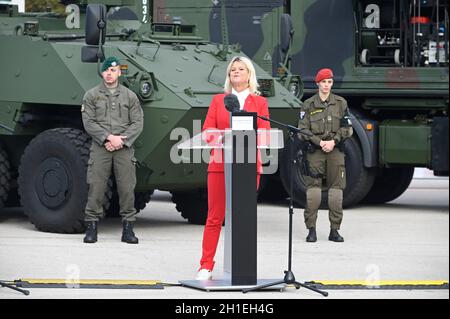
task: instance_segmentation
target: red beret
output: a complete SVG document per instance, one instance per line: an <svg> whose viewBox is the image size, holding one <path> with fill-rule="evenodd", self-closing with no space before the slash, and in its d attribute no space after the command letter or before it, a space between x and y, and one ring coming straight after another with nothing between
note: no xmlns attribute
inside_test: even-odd
<svg viewBox="0 0 450 319"><path fill-rule="evenodd" d="M333 78L333 73L331 69L325 68L319 71L316 76L315 81L317 83L321 82L322 80L329 79Z"/></svg>

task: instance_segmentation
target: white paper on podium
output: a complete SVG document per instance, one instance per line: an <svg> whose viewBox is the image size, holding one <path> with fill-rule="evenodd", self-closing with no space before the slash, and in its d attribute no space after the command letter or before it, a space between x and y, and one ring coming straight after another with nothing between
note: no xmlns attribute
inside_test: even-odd
<svg viewBox="0 0 450 319"><path fill-rule="evenodd" d="M231 117L232 121L232 125L231 125L233 130L253 130L254 117L252 116L233 116Z"/></svg>

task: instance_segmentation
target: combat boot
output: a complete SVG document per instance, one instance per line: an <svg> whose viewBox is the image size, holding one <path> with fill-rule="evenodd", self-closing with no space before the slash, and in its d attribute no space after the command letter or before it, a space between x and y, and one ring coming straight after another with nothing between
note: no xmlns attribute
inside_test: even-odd
<svg viewBox="0 0 450 319"><path fill-rule="evenodd" d="M84 239L84 243L93 243L97 242L97 222L95 221L88 221L90 222L86 222L86 231Z"/></svg>
<svg viewBox="0 0 450 319"><path fill-rule="evenodd" d="M317 241L317 237L315 228L314 227L310 227L312 228L309 228L309 232L307 237L306 238L306 242L315 242Z"/></svg>
<svg viewBox="0 0 450 319"><path fill-rule="evenodd" d="M331 229L330 231L329 238L327 238L331 241L338 242L344 242L344 238L341 236L340 235L336 229Z"/></svg>
<svg viewBox="0 0 450 319"><path fill-rule="evenodd" d="M124 242L131 244L138 244L138 239L135 235L133 231L133 225L132 223L128 221L124 221L123 224L123 231L121 241Z"/></svg>

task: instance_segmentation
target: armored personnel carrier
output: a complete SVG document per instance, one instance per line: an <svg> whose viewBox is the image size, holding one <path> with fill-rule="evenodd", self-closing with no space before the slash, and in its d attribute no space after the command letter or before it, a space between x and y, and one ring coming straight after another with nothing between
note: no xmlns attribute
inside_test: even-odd
<svg viewBox="0 0 450 319"><path fill-rule="evenodd" d="M197 35L196 26L176 23L152 23L152 1L114 0L103 1L104 5L95 5L92 0L62 1L66 5L66 15L49 12L19 14L16 6L3 0L0 4L0 59L2 66L0 79L0 206L20 204L34 225L41 231L69 233L83 231L83 220L88 188L86 176L91 140L83 128L80 109L84 93L101 81L98 70L102 57L114 55L123 62L121 83L138 94L144 113L145 123L143 132L135 144L137 163L136 209L143 209L154 189L171 191L177 210L192 223L204 223L207 213L206 190L206 162L191 162L189 158L178 156L177 144L199 132L213 95L222 92L227 65L234 55L243 55L239 47L210 43ZM301 102L260 67L256 67L261 94L268 98L272 118L283 122L295 122ZM105 196L104 208L107 214L118 214L118 205L113 176ZM91 31L100 27L101 34L93 40ZM91 12L89 8L98 8Z"/></svg>

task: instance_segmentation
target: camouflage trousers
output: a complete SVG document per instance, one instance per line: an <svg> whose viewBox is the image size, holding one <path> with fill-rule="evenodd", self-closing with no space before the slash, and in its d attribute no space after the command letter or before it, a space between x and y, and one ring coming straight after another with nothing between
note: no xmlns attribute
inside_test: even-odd
<svg viewBox="0 0 450 319"><path fill-rule="evenodd" d="M323 177L314 178L309 176L305 176L305 181L307 202L304 213L305 224L308 229L316 226L317 216L318 210L320 206L322 198L322 190L323 178L325 178L328 191L329 218L332 229L339 230L343 216L342 201L343 203L343 191L346 185L345 158L344 153L335 147L332 152L326 153L319 149L312 153L308 153L307 158L309 162L311 172L314 174L321 174Z"/></svg>
<svg viewBox="0 0 450 319"><path fill-rule="evenodd" d="M104 216L104 211L103 207L108 181L113 170L116 181L120 207L120 213L123 221L128 221L132 222L136 220L136 210L134 206L134 190L136 183L136 160L134 156L134 149L125 147L119 150L112 152L107 151L104 146L100 146L96 142L92 142L90 155L87 172L87 182L89 185L89 190L87 203L85 211L85 221L97 221Z"/></svg>

